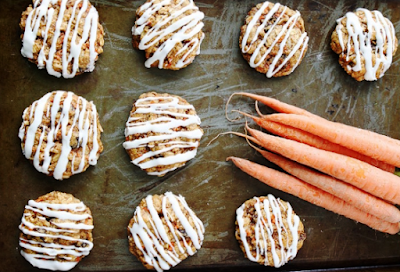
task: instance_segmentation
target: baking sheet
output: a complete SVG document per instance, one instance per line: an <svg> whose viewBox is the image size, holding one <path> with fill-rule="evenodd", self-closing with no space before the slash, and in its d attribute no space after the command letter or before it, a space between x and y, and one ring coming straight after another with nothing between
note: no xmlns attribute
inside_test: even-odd
<svg viewBox="0 0 400 272"><path fill-rule="evenodd" d="M0 167L0 209L2 218L0 244L2 267L9 271L28 271L32 266L20 256L18 246L19 224L26 201L55 190L72 193L90 207L94 216L94 249L73 271L137 271L145 269L128 250L126 227L136 206L144 196L169 191L183 195L206 227L205 241L198 253L181 263L177 269L241 268L261 269L262 267L245 259L234 237L235 210L247 199L271 193L291 203L305 226L307 240L295 259L283 269L303 269L400 264L400 235L387 235L273 189L244 174L230 163L224 162L227 156L239 156L265 164L269 164L252 150L243 139L233 136L222 136L207 145L219 132L243 131L244 120L233 123L225 119L225 104L230 94L237 91L247 91L271 96L306 109L328 119L372 130L399 139L400 135L398 120L400 115L399 70L399 53L394 57L392 66L381 80L374 82L356 82L343 71L329 45L331 33L336 25L335 20L358 7L379 10L393 22L396 32L400 33L400 7L397 1L280 1L301 12L310 38L308 51L301 65L290 76L271 80L250 68L240 54L238 46L239 30L248 11L258 1L216 1L204 0L195 2L206 15L204 20L206 37L201 47L201 53L190 66L180 71L168 71L144 68L144 55L131 47L131 32L136 10L144 1L99 0L91 2L96 6L106 33L104 51L97 62L95 72L70 79L58 79L41 70L21 56L20 30L18 25L21 13L29 4L27 0L3 1L0 9L1 41L0 62L0 144L2 152ZM85 172L64 181L57 181L38 172L22 155L18 133L23 110L46 93L58 89L72 91L96 103L104 131L102 138L104 149L97 166L91 167ZM197 156L183 168L162 178L148 176L131 164L122 146L124 139L124 127L134 100L142 93L152 90L180 95L193 104L202 120L202 126L205 132ZM229 109L253 110L254 102L248 99L235 97Z"/></svg>

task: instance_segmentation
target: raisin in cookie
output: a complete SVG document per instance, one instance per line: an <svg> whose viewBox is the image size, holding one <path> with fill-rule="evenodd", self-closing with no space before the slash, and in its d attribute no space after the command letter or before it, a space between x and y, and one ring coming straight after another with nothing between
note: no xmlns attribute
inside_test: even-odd
<svg viewBox="0 0 400 272"><path fill-rule="evenodd" d="M22 116L23 121L19 131L19 136L23 153L27 159L31 160L35 168L39 171L55 178L59 180L69 178L71 175L85 171L89 165L95 165L99 156L103 149L103 146L100 139L102 130L96 108L92 102L88 102L85 98L78 96L71 92L61 91L55 91L46 94L41 98L25 109Z"/></svg>
<svg viewBox="0 0 400 272"><path fill-rule="evenodd" d="M49 74L57 77L72 78L76 75L86 72L92 72L95 66L95 62L103 51L104 39L104 31L102 26L99 22L97 9L87 0L76 0L56 1L34 0L32 4L22 13L22 17L20 21L20 26L23 31L22 37L22 47L21 51L22 55L34 63L41 69L45 68Z"/></svg>
<svg viewBox="0 0 400 272"><path fill-rule="evenodd" d="M296 256L298 251L302 246L306 236L304 232L304 227L298 216L293 211L291 205L287 202L277 199L271 194L266 197L258 197L248 200L239 207L236 212L236 230L235 235L246 257L250 260L266 266L280 267Z"/></svg>
<svg viewBox="0 0 400 272"><path fill-rule="evenodd" d="M143 93L134 104L126 125L125 134L126 140L123 144L133 163L151 175L163 176L167 173L185 165L186 162L195 157L203 131L200 127L201 120L197 115L194 107L181 97L168 94L159 94L155 92Z"/></svg>
<svg viewBox="0 0 400 272"><path fill-rule="evenodd" d="M24 213L19 228L21 231L19 241L22 256L34 266L42 269L66 271L71 269L76 266L81 259L89 254L93 246L93 239L92 235L93 221L90 209L82 202L70 194L54 191L35 200L30 200L25 207Z"/></svg>
<svg viewBox="0 0 400 272"><path fill-rule="evenodd" d="M289 75L301 62L308 48L308 37L305 31L304 22L299 12L291 9L278 3L272 3L267 1L259 4L250 10L241 29L239 44L243 57L248 61L250 66L260 72L266 74L267 78L274 77L279 77Z"/></svg>
<svg viewBox="0 0 400 272"><path fill-rule="evenodd" d="M132 33L133 37L132 42L134 48L144 50L146 59L145 65L147 68L156 67L163 69L179 70L189 65L200 52L200 45L204 37L202 30L204 24L202 21L204 15L193 2L193 0L149 0L137 9L135 23L132 29Z"/></svg>
<svg viewBox="0 0 400 272"><path fill-rule="evenodd" d="M393 57L397 51L398 41L395 35L395 31L392 23L377 10L371 11L363 8L359 8L354 12L349 12L343 17L338 19L336 28L333 32L331 38L331 47L333 51L339 55L339 62L346 72L358 81L374 81L382 77L387 70L391 65Z"/></svg>
<svg viewBox="0 0 400 272"><path fill-rule="evenodd" d="M201 221L190 208L182 195L177 196L170 192L167 192L163 195L150 195L140 201L139 205L136 209L133 217L130 221L128 228L129 251L141 261L146 268L160 271L167 270L176 265L189 256L194 255L201 247L204 237L204 227Z"/></svg>

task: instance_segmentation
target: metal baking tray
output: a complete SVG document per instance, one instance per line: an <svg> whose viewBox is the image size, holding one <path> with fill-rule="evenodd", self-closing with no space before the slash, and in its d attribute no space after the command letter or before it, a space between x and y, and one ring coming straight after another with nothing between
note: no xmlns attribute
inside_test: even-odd
<svg viewBox="0 0 400 272"><path fill-rule="evenodd" d="M0 227L1 271L27 271L33 268L19 253L18 240L20 219L27 201L54 190L72 193L90 207L94 216L94 249L73 271L136 271L145 270L136 258L129 253L126 228L136 206L144 196L169 191L182 194L205 225L206 231L204 245L196 254L181 263L175 270L244 269L260 270L266 269L245 259L234 236L235 211L246 199L271 193L290 202L304 223L307 238L296 258L284 266L281 270L329 269L368 266L380 267L400 264L400 236L380 233L346 218L310 204L291 195L275 190L244 174L225 159L231 155L243 157L264 164L270 164L248 146L245 140L234 136L224 135L207 145L218 133L229 131L243 131L244 119L232 123L225 118L225 103L232 92L247 91L270 96L301 107L328 119L371 130L400 139L400 95L400 53L396 53L391 67L382 78L374 82L357 82L345 73L329 46L331 34L339 17L359 7L379 10L394 23L396 32L400 34L400 7L398 1L333 1L325 0L281 1L281 3L301 12L310 38L308 52L300 65L290 76L269 79L252 69L241 56L238 44L240 28L247 13L258 1L200 0L195 2L206 15L204 20L206 37L201 47L201 53L190 66L180 71L170 71L144 68L144 52L135 51L131 44L131 31L136 9L145 1L91 0L98 10L106 34L104 52L100 57L93 72L70 79L61 79L48 75L46 71L38 69L20 54L21 45L19 23L20 15L30 2L26 0L3 1L0 10L0 62L0 138L1 153L0 174L0 208L2 220ZM74 92L96 103L104 131L102 139L105 148L96 166L65 181L59 181L38 172L22 155L18 133L23 109L48 92L61 89ZM133 102L141 93L153 90L180 95L194 105L202 121L204 133L197 156L183 168L162 178L148 176L132 164L122 146L124 139L124 127ZM228 109L253 110L254 101L236 96Z"/></svg>

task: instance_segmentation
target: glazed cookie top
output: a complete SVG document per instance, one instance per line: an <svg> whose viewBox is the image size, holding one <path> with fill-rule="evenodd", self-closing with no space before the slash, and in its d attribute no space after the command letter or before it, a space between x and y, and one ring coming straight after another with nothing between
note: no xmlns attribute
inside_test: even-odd
<svg viewBox="0 0 400 272"><path fill-rule="evenodd" d="M175 195L171 192L167 192L163 195L150 195L143 199L138 207L137 207L128 227L128 232L131 252L137 256L147 268L154 269L158 271L167 270L181 262L185 258L196 253L201 247L204 237L204 225L187 204L184 197Z"/></svg>
<svg viewBox="0 0 400 272"><path fill-rule="evenodd" d="M296 256L298 251L301 247L305 238L304 228L299 218L294 212L290 204L274 197L270 194L266 197L255 197L242 204L236 211L236 236L247 258L252 261L269 266L279 267L285 264Z"/></svg>
<svg viewBox="0 0 400 272"><path fill-rule="evenodd" d="M36 169L41 172L50 175L59 180L67 178L74 174L82 172L90 165L96 165L99 156L103 149L100 137L102 130L95 105L82 97L78 96L71 92L61 91L55 91L46 94L41 98L25 109L22 116L23 121L19 131L19 137L21 141L22 150L26 158L32 160Z"/></svg>
<svg viewBox="0 0 400 272"><path fill-rule="evenodd" d="M390 20L384 17L381 12L376 10L372 11L363 8L359 8L354 12L349 12L343 17L337 20L337 26L332 35L331 47L340 57L339 61L345 70L357 80L360 81L362 80L373 81L383 76L386 71L391 65L393 56L397 50L398 42L393 25Z"/></svg>
<svg viewBox="0 0 400 272"><path fill-rule="evenodd" d="M137 10L135 23L132 28L133 42L133 46L141 50L145 50L147 59L144 65L148 68L153 67L157 67L161 69L168 69L177 70L185 67L190 64L193 60L200 52L200 45L204 37L203 31L202 33L204 13L199 10L192 0L149 0Z"/></svg>
<svg viewBox="0 0 400 272"><path fill-rule="evenodd" d="M129 118L126 124L125 134L126 140L123 145L131 157L132 163L138 166L149 174L161 176L183 165L189 160L195 157L203 131L200 127L201 120L197 115L194 107L181 97L168 94L160 94L153 92L142 94L134 104Z"/></svg>
<svg viewBox="0 0 400 272"><path fill-rule="evenodd" d="M35 200L29 200L28 205L26 205L19 229L21 230L19 241L22 256L34 266L43 269L67 271L73 268L81 259L89 254L93 246L93 240L92 236L93 222L91 212L85 204L78 199L69 194L54 191Z"/></svg>
<svg viewBox="0 0 400 272"><path fill-rule="evenodd" d="M22 39L22 46L21 53L41 69L45 68L49 74L58 77L71 78L78 74L85 72L92 72L99 54L103 52L103 28L99 23L97 10L92 6L88 0L66 0L62 1L54 0L33 0L33 6L28 7L22 14L20 26L24 33L21 35Z"/></svg>
<svg viewBox="0 0 400 272"><path fill-rule="evenodd" d="M307 50L309 37L305 31L304 22L299 12L277 3L276 4L266 1L251 9L246 18L245 23L242 27L239 44L241 49L242 54L249 63L251 67L262 73L265 73L267 77L276 77L288 75L299 65Z"/></svg>

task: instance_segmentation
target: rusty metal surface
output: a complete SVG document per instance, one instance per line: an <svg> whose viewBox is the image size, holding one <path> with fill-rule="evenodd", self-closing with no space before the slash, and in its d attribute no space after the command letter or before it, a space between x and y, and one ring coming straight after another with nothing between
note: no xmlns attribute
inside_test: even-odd
<svg viewBox="0 0 400 272"><path fill-rule="evenodd" d="M238 46L239 30L248 11L257 1L220 1L200 0L195 2L206 15L204 31L206 35L201 53L190 66L180 71L167 71L144 68L144 54L132 49L130 31L136 11L143 1L100 0L91 2L97 7L106 32L104 53L100 56L94 72L68 80L55 78L40 70L20 55L20 31L18 25L21 13L29 4L28 0L3 1L0 10L0 63L0 151L0 209L2 220L0 227L1 266L8 271L27 271L32 267L19 255L18 240L18 227L26 201L55 190L72 193L90 207L94 216L94 250L73 270L78 271L135 271L145 269L128 250L126 227L138 202L148 194L162 193L168 190L182 194L206 226L206 234L202 249L179 265L179 269L197 269L215 267L225 268L240 267L256 269L262 268L245 259L234 237L235 211L246 199L270 193L290 202L303 221L308 238L295 259L283 268L290 269L305 269L400 263L400 235L386 235L271 188L247 176L225 160L227 156L234 155L267 164L244 140L233 136L222 136L207 146L211 139L221 132L243 130L244 120L233 123L225 119L225 104L230 94L236 91L247 91L268 95L299 106L329 119L379 132L400 139L398 122L400 115L399 66L400 54L395 55L392 66L383 78L375 82L356 82L343 71L329 45L331 33L335 26L335 20L358 7L378 9L393 22L397 33L400 33L400 7L397 1L284 1L280 2L301 11L310 37L309 48L304 60L292 75L278 79L269 79L250 68L240 54ZM71 91L95 102L104 131L102 138L105 149L96 166L65 181L57 181L38 172L22 155L18 133L23 109L46 93L58 89ZM133 102L141 93L153 90L181 95L196 107L205 132L197 156L182 169L162 178L148 176L131 164L122 146L124 139L124 126ZM231 108L251 111L254 105L253 101L243 98L234 98Z"/></svg>

